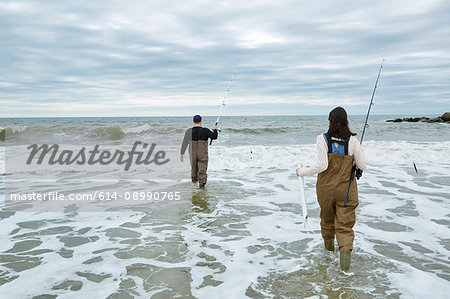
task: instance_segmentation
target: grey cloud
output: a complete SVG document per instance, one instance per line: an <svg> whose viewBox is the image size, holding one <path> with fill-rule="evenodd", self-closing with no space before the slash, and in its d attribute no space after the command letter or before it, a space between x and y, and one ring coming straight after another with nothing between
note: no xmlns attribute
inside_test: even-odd
<svg viewBox="0 0 450 299"><path fill-rule="evenodd" d="M15 110L22 104L28 108L34 103L82 103L91 104L114 103L142 107L142 99L148 98L149 108L158 100L174 96L179 97L179 106L200 105L205 97L218 100L222 95L236 63L240 66L230 101L233 105L258 103L258 109L263 109L265 103L271 112L277 102L304 103L306 99L323 100L324 108L329 101L352 100L364 112L382 57L387 59L379 93L379 104L388 106L389 101L412 101L417 112L421 106L441 108L448 96L450 61L448 36L450 30L447 19L450 7L445 1L437 2L420 12L403 6L402 2L385 1L370 3L361 1L305 4L300 5L298 1L280 1L275 3L247 2L238 1L226 7L212 1L195 2L189 6L181 1L132 3L125 1L115 1L108 4L93 2L50 2L45 6L29 2L33 9L22 11L10 11L0 6L0 17L2 47L0 61L2 65L0 100L15 100ZM36 106L36 114L42 114L41 107ZM206 107L215 102L203 102Z"/></svg>

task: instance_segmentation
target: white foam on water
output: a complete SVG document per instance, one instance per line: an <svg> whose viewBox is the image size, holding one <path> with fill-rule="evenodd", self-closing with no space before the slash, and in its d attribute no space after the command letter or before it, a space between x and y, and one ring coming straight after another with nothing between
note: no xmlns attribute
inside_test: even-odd
<svg viewBox="0 0 450 299"><path fill-rule="evenodd" d="M393 284L397 286L399 291L401 292L402 298L448 298L450 289L449 282L438 278L436 275L417 270L413 268L409 268L406 273L388 273L388 275Z"/></svg>
<svg viewBox="0 0 450 299"><path fill-rule="evenodd" d="M150 124L143 124L145 125L131 126L127 126L123 127L123 132L127 134L128 133L140 133L145 132L152 129L154 127Z"/></svg>
<svg viewBox="0 0 450 299"><path fill-rule="evenodd" d="M219 298L239 298L244 296L248 287L257 282L258 277L263 276L271 271L286 272L291 272L301 268L302 256L281 259L277 256L276 251L280 243L286 243L311 238L310 229L305 231L301 220L300 211L281 211L277 204L297 204L298 196L286 190L278 192L275 197L265 197L253 196L234 200L229 203L218 203L215 215L198 215L191 226L184 234L187 240L191 240L190 244L197 244L196 249L190 248L196 252L203 251L209 255L217 257L217 249L209 249L201 245L202 236L207 237L207 243L220 245L220 252L230 253L218 259L228 269L223 273L215 275L214 271L196 268L192 269L193 279L192 288L194 296L201 298L207 298L213 294ZM245 232L250 233L241 239L235 240L231 237L226 237L205 235L204 230L198 228L203 228L205 222L218 217L224 217L228 214L237 215L245 210L246 205L250 207L255 207L271 214L251 217L245 221ZM205 275L213 275L215 279L223 282L214 288L210 287L200 288ZM283 174L270 183L275 185L279 183L288 184L292 187L296 186L296 180L288 182ZM260 184L251 182L244 185L246 189L261 188ZM318 225L318 219L313 219L309 224L311 228ZM254 247L257 252L250 252ZM240 206L245 208L234 208ZM265 294L270 298L270 294Z"/></svg>
<svg viewBox="0 0 450 299"><path fill-rule="evenodd" d="M263 146L262 145L250 146L238 146L234 147L216 146L210 147L210 165L209 169L223 169L268 168L274 167L279 168L296 168L299 162L306 166L312 166L317 160L317 149L315 144L299 144L297 145ZM418 142L396 141L366 141L364 147L370 164L381 166L388 165L392 165L407 164L412 166L414 161L420 170L421 164L440 164L450 160L450 141L438 142Z"/></svg>
<svg viewBox="0 0 450 299"><path fill-rule="evenodd" d="M27 125L12 125L14 126L10 126L2 127L0 125L0 130L4 129L8 129L8 128L12 129L7 133L10 133L17 134L25 131L30 127Z"/></svg>
<svg viewBox="0 0 450 299"><path fill-rule="evenodd" d="M183 263L165 263L138 257L131 259L119 259L112 255L120 249L126 250L128 245L113 241L104 234L106 230L120 227L125 222L137 222L143 213L80 213L68 221L65 213L18 213L11 217L15 222L10 221L10 226L5 228L9 231L16 227L16 223L27 221L42 221L46 223L45 228L59 226L70 226L72 236L77 236L76 231L88 227L92 229L85 234L92 237L101 237L96 241L73 247L68 247L69 251L74 248L73 257L66 259L55 253L64 247L59 239L60 234L54 234L46 236L40 235L41 245L32 249L49 249L53 252L40 255L42 259L39 266L20 272L20 279L15 280L0 287L3 294L10 298L26 298L41 294L57 294L59 298L71 298L90 297L105 298L120 288L118 287L121 278L126 276L126 266L137 263L149 264L165 268L187 265ZM80 291L72 292L65 290L52 290L52 287L66 280L82 281L83 285ZM92 273L109 276L99 283L90 281L76 274L77 272L86 273ZM15 241L1 236L2 251L13 247ZM94 263L89 265L83 264L86 260L100 255L104 260L100 263ZM135 291L143 296L152 295L138 285ZM107 249L112 248L113 250L96 254L92 254L97 250ZM17 283L26 282L27 288L18 288ZM144 235L145 229L138 228L134 230ZM164 237L163 233L159 237Z"/></svg>
<svg viewBox="0 0 450 299"><path fill-rule="evenodd" d="M17 213L1 221L0 254L12 248L17 241L38 239L43 243L32 250L48 249L52 252L39 254L41 265L17 273L0 265L0 271L7 271L19 278L0 286L0 292L9 298L25 298L43 294L55 294L62 298L98 297L104 298L118 290L121 279L132 277L136 284L133 290L142 297L150 297L164 288L145 290L143 280L127 274L127 266L138 263L165 268L184 267L189 269L191 292L196 298L243 298L250 289L267 298L275 297L275 288L282 283L288 284L281 291L289 289L296 295L315 299L326 292L343 293L352 290L361 296L383 296L399 294L404 298L419 297L445 297L450 291L448 280L449 236L450 193L445 178L450 178L450 154L448 150L450 143L376 142L370 141L364 144L371 163L358 183L360 205L357 210L356 236L350 278L338 271L338 254L323 254L320 230L319 208L315 193L315 177L305 177L309 217L307 229L303 229L298 183L294 172L298 162L313 164L316 157L315 144L288 146L254 146L252 157L248 146L229 147L215 146L210 148L209 180L206 191L193 189L193 193L204 197L206 208L199 207L194 203L178 210L178 217L162 223L148 221L130 229L140 234L138 245L123 243L106 235L108 229L123 227L124 223L138 223L146 214L142 212L100 213ZM172 237L188 247L181 261L166 262L150 257L117 258L114 254L120 251L130 251L138 246L151 246L156 242L164 242ZM99 237L96 241L65 249L74 250L72 258L64 258L56 253L65 247L60 240L60 236L79 236L77 231L87 227L92 228L82 236ZM70 226L69 233L43 234L15 239L15 236L58 226ZM52 287L66 280L78 280L84 282L80 291L52 290ZM77 271L108 275L101 283L95 283L77 275ZM21 222L42 221L44 226L36 229L23 228L11 235ZM101 255L103 261L91 264L82 264L87 260ZM96 249L116 248L94 255ZM383 285L380 289L370 284L372 280ZM415 173L412 162L416 162L420 173ZM289 284L290 279L304 284ZM0 158L0 172L5 162ZM309 277L307 273L315 273L318 277ZM0 157L5 150L0 148ZM324 275L329 281L321 280ZM354 284L347 286L349 280Z"/></svg>
<svg viewBox="0 0 450 299"><path fill-rule="evenodd" d="M443 243L450 234L448 223L450 189L443 182L433 183L430 179L443 176L450 179L449 163L448 142L439 143L377 142L367 142L368 154L371 164L360 182L360 206L357 211L355 255L361 254L388 261L393 269L384 271L398 272L398 279L392 280L390 288L385 293L403 292L413 281L400 279L409 276L419 280L420 273L435 281L435 285L445 286L443 293L450 291L450 286L446 280L432 272L448 275L446 271L449 252ZM268 170L264 177L271 177L270 183L259 183L259 188L270 188L276 195L246 197L232 201L234 205L242 205L257 206L270 214L246 220L246 229L251 235L235 242L229 240L227 249L239 256L240 264L235 264L230 260L225 265L228 269L225 273L214 276L225 282L214 288L218 293L236 291L235 296L243 296L249 285L254 285L259 277L263 277L272 271L281 273L292 272L294 268L301 268L302 258L291 258L287 265L267 257L248 253L248 247L257 244L261 244L261 240L276 248L283 242L313 238L312 244L320 246L321 242L317 203L313 187L316 178L306 177L308 205L310 210L315 211L310 215L308 228L317 234L304 234L302 226L299 206L299 198L295 197L297 186L293 174L298 160L311 160L315 159L314 145L300 145L291 147L263 146L254 149L252 160L246 158L251 155L246 147L224 148L215 147L210 169L214 171L212 177L222 176L222 170L229 170L237 176L245 177L243 189L254 189L259 177L253 173ZM206 299L208 291L199 287L206 272L198 273L193 270L194 276L193 289L196 296ZM289 210L284 213L272 203L298 205L296 211ZM413 157L419 163L419 174L415 173L410 162ZM432 284L419 294L431 293ZM224 246L226 240L220 239L213 241ZM194 234L196 238L201 238L202 230ZM434 266L423 269L423 262ZM258 261L250 265L249 261L259 257ZM281 185L288 190L277 189L276 185ZM197 225L202 226L202 219L197 219ZM254 265L259 261L264 262L264 266ZM437 265L441 270L432 269ZM221 210L222 206L218 204L217 209ZM447 225L438 222L447 221ZM323 291L323 285L317 288ZM382 252L385 245L386 253ZM392 251L399 250L398 254Z"/></svg>

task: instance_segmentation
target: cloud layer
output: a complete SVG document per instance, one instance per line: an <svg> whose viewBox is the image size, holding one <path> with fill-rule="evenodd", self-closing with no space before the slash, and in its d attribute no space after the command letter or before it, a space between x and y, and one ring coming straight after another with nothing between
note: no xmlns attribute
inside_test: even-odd
<svg viewBox="0 0 450 299"><path fill-rule="evenodd" d="M450 109L450 26L447 19L450 14L450 3L446 1L313 1L253 1L215 1L77 1L13 1L0 3L0 60L2 67L0 78L0 116L58 116L189 115L199 111L204 114L215 114L235 66L240 65L232 87L225 114L323 114L336 105L344 105L351 114L365 113L382 57L387 59L377 93L375 114L439 113Z"/></svg>

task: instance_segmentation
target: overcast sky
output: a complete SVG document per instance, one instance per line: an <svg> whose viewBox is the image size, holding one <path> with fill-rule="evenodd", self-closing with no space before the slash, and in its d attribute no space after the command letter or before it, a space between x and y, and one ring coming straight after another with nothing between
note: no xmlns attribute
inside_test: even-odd
<svg viewBox="0 0 450 299"><path fill-rule="evenodd" d="M350 114L362 114L366 112L380 63L386 59L375 99L374 114L440 114L450 110L450 2L429 0L385 1L252 1L166 1L2 1L0 5L0 117L39 116L122 116L216 114L234 68L239 65L224 111L224 115L293 114L324 114L337 105L344 106Z"/></svg>

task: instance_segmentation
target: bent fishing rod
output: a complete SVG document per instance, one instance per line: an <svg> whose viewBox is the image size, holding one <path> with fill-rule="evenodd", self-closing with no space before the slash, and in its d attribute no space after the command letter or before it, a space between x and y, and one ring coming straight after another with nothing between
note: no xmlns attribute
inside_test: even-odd
<svg viewBox="0 0 450 299"><path fill-rule="evenodd" d="M373 103L374 96L376 91L378 82L380 77L384 62L384 58L381 64L372 94L371 99L366 117L361 137L360 144L362 144L366 128L368 128L369 127L368 120L371 109L371 108L374 104ZM349 197L352 185L352 183L355 177L359 180L361 178L363 171L360 169L355 165L353 165L351 173L349 186L348 190L344 204L345 208L348 205Z"/></svg>
<svg viewBox="0 0 450 299"><path fill-rule="evenodd" d="M225 101L229 93L231 85L234 79L235 75L237 71L237 67L236 67L233 73L230 81L229 82L228 86L222 99L219 111L218 116L216 120L215 125L216 126L218 125L222 110L225 105ZM211 146L213 140L211 138L210 143ZM219 132L221 131L219 130L218 130Z"/></svg>

